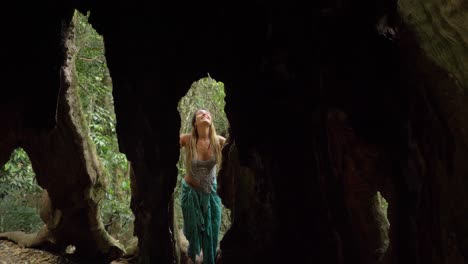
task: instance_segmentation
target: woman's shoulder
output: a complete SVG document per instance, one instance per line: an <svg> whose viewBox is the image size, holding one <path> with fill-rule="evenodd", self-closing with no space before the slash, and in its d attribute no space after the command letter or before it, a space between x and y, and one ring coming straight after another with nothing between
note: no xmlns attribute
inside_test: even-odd
<svg viewBox="0 0 468 264"><path fill-rule="evenodd" d="M180 137L180 143L181 147L185 146L189 141L191 134L181 134Z"/></svg>
<svg viewBox="0 0 468 264"><path fill-rule="evenodd" d="M218 139L221 146L223 146L226 141L226 138L220 135L218 135Z"/></svg>

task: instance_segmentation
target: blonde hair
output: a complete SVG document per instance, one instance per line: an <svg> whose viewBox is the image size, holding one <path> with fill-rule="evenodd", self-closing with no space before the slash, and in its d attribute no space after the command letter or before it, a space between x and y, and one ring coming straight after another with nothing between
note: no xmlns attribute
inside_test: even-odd
<svg viewBox="0 0 468 264"><path fill-rule="evenodd" d="M197 157L197 150L196 148L199 136L195 125L196 119L196 115L199 110L195 111L192 118L192 126L189 141L186 147L186 155L185 164L187 172L191 174L192 170L192 160ZM210 142L209 147L214 155L216 160L217 170L219 170L221 161L221 148L214 124L212 120L209 130L209 136Z"/></svg>

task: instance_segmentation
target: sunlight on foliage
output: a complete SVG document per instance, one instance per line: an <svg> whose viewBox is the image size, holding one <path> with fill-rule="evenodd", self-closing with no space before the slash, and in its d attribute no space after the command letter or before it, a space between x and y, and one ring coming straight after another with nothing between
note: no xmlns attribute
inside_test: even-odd
<svg viewBox="0 0 468 264"><path fill-rule="evenodd" d="M181 118L181 126L180 133L190 133L191 127L191 120L194 112L199 109L206 109L212 114L213 120L217 133L221 135L227 136L229 125L226 115L224 111L225 103L224 99L225 97L224 84L212 78L209 74L208 76L200 79L200 80L193 82L187 94L179 100L178 108ZM175 226L180 230L183 226L183 221L179 198L181 182L185 174L184 161L184 152L181 151L178 164L178 179L174 194L174 200ZM231 222L230 210L223 207L222 210L222 220L219 238L221 239L230 226Z"/></svg>
<svg viewBox="0 0 468 264"><path fill-rule="evenodd" d="M387 217L388 206L388 202L385 199L381 194L380 192L377 192L377 196L379 204L382 209L384 213L385 217Z"/></svg>
<svg viewBox="0 0 468 264"><path fill-rule="evenodd" d="M105 228L119 240L124 236L133 237L133 214L130 208L130 182L128 172L128 163L124 154L119 153L116 132L116 121L113 104L112 89L112 83L105 59L103 39L92 27L88 22L86 16L75 12L75 43L77 50L75 65L80 100L85 118L85 125L89 130L91 139L96 147L97 153L103 165L104 174L108 181L105 198L100 203L102 216ZM0 231L21 230L29 232L36 231L42 222L38 216L36 204L42 190L35 181L35 175L26 152L21 149L16 149L12 154L11 158L0 171Z"/></svg>
<svg viewBox="0 0 468 264"><path fill-rule="evenodd" d="M104 45L102 37L96 32L88 22L86 16L76 12L76 44L77 48L76 65L80 100L92 141L96 147L97 153L103 165L105 174L108 182L105 198L101 203L101 211L104 224L107 230L118 239L125 234L131 236L133 229L133 214L130 208L130 181L128 171L128 163L125 155L119 152L116 131L116 121L112 91L112 81L108 70L104 53Z"/></svg>
<svg viewBox="0 0 468 264"><path fill-rule="evenodd" d="M218 134L222 134L226 133L229 125L224 109L225 105L224 96L225 98L224 84L215 80L208 75L208 76L199 80L194 82L185 96L179 101L178 108L182 120L181 129L181 133L189 133L191 126L191 119L194 112L199 109L206 109L212 114L214 123Z"/></svg>

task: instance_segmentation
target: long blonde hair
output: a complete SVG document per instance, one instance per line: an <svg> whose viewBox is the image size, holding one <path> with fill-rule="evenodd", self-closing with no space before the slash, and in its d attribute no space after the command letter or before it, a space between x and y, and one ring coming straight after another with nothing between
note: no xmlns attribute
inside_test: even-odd
<svg viewBox="0 0 468 264"><path fill-rule="evenodd" d="M186 148L186 157L185 164L187 172L191 174L192 170L192 160L197 157L197 148L196 148L199 136L195 125L196 121L196 115L200 108L194 112L192 119L192 126L189 141ZM216 160L217 170L219 170L221 161L221 148L214 124L212 120L209 130L209 136L210 142L209 147L214 155Z"/></svg>

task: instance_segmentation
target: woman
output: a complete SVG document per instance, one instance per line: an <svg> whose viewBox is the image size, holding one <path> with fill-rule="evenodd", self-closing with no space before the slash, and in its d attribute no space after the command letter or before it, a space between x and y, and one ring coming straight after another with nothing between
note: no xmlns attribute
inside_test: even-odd
<svg viewBox="0 0 468 264"><path fill-rule="evenodd" d="M180 143L181 147L185 147L186 174L182 183L182 189L180 198L184 221L184 234L189 242L188 254L192 261L195 261L197 256L203 256L203 263L214 264L215 261L219 230L221 221L221 201L216 192L217 184L216 180L217 170L221 161L221 149L225 141L224 137L217 135L210 113L206 110L200 109L195 112L192 121L192 130L190 134L182 134L180 137Z"/></svg>

